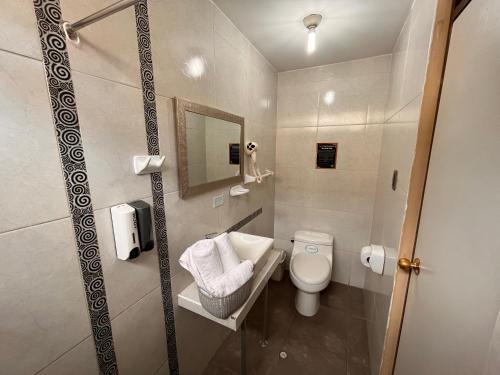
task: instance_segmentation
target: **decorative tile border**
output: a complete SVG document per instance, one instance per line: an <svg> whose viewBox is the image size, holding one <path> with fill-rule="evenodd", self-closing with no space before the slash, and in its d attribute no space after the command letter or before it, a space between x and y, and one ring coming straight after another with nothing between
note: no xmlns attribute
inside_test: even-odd
<svg viewBox="0 0 500 375"><path fill-rule="evenodd" d="M107 303L96 231L76 105L68 53L65 38L60 29L61 15L59 0L33 0L41 45L54 122L66 186L67 196L76 240L99 367L101 374L117 374L118 370ZM168 357L170 374L175 375L179 373L170 273L165 208L161 173L151 174L154 217L159 256L159 263L165 320ZM148 13L146 0L142 0L135 7L138 45L140 62L148 151L149 155L159 155L159 143ZM262 213L260 208L239 222L228 228L227 232L239 230Z"/></svg>
<svg viewBox="0 0 500 375"><path fill-rule="evenodd" d="M100 373L110 375L118 373L105 290L97 237L82 143L69 60L65 38L60 29L61 15L59 0L33 0L42 52L55 129L63 170L68 200L76 241L96 351Z"/></svg>
<svg viewBox="0 0 500 375"><path fill-rule="evenodd" d="M162 294L166 331L168 357L170 374L175 375L179 374L172 294L169 261L168 244L164 198L162 178L161 172L151 174L155 229L157 238L157 242ZM149 155L160 155L155 94L150 35L147 2L146 0L142 0L135 7L137 33L144 107L148 151Z"/></svg>
<svg viewBox="0 0 500 375"><path fill-rule="evenodd" d="M228 232L236 231L242 228L242 227L250 222L262 213L262 208L260 208L248 216L232 226L225 231Z"/></svg>

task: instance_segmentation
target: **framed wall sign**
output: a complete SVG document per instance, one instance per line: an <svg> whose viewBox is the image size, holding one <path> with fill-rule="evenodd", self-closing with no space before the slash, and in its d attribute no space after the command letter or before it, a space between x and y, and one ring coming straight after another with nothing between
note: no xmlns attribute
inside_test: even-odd
<svg viewBox="0 0 500 375"><path fill-rule="evenodd" d="M316 154L316 169L335 169L336 167L337 156L338 144L336 143L317 143Z"/></svg>

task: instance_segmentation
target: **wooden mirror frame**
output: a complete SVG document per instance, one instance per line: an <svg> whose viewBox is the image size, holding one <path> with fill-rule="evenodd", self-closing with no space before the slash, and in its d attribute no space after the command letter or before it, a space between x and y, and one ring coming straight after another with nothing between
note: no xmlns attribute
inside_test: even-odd
<svg viewBox="0 0 500 375"><path fill-rule="evenodd" d="M189 101L181 98L174 98L174 105L176 128L177 151L178 161L178 171L180 190L180 197L183 199L190 196L233 184L244 182L244 118L221 110L195 103ZM240 165L239 176L231 177L194 186L189 186L188 167L188 153L186 123L186 111L226 121L240 125L241 130L240 135Z"/></svg>

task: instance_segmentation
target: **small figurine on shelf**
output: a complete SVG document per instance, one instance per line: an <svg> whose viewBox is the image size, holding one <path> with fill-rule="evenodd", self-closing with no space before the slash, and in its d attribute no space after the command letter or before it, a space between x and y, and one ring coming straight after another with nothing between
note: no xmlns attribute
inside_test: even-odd
<svg viewBox="0 0 500 375"><path fill-rule="evenodd" d="M246 152L249 157L250 155L250 160L251 158L250 164L251 172L256 179L257 184L262 182L262 176L257 164L257 156L258 144L255 142L250 141L246 145Z"/></svg>

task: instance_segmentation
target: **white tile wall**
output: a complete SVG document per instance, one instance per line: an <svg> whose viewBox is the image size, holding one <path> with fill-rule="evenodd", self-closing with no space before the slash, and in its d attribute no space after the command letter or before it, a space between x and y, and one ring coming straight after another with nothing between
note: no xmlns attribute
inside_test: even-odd
<svg viewBox="0 0 500 375"><path fill-rule="evenodd" d="M252 45L249 51L249 56L247 69L248 73L248 85L247 90L249 94L248 105L246 116L247 120L257 124L275 128L276 127L277 89L277 72L270 64Z"/></svg>
<svg viewBox="0 0 500 375"><path fill-rule="evenodd" d="M192 101L211 106L245 117L245 139L258 141L260 148L258 161L261 169L275 169L276 111L276 95L277 73L218 8L207 0L171 1L153 0L149 2L153 57L157 98L160 144L161 152L168 156L163 174L171 271L173 277L174 303L176 294L192 280L178 264L178 259L187 246L211 232L221 232L259 208L263 207L263 214L241 230L272 237L274 230L274 185L272 179L260 185L252 185L250 194L237 198L229 197L229 187L181 200L178 189L175 131L172 98L178 96ZM176 306L175 315L181 373L196 374L201 372L228 333L224 330ZM202 58L206 70L202 77L194 78L186 75L186 63L197 57ZM225 193L225 204L213 210L212 197L221 193ZM193 337L203 337L203 340L193 340Z"/></svg>
<svg viewBox="0 0 500 375"><path fill-rule="evenodd" d="M112 226L110 208L106 208L94 211L102 266L105 280L107 298L110 317L113 318L142 298L153 290L160 286L160 279L156 247L151 251L142 253L140 257L129 261L121 261L116 256L115 243ZM145 199L147 203L152 204L152 199Z"/></svg>
<svg viewBox="0 0 500 375"><path fill-rule="evenodd" d="M382 127L378 125L348 125L344 126L326 126L318 128L317 136L315 142L338 142L337 169L340 170L370 172L375 172L378 167L381 143Z"/></svg>
<svg viewBox="0 0 500 375"><path fill-rule="evenodd" d="M86 74L137 87L141 87L141 80L139 72L139 64L134 7L131 7L93 24L79 32L81 42L78 46L68 42L68 47L72 69ZM70 21L76 21L115 2L114 0L88 0L83 2L68 0L60 0L63 19Z"/></svg>
<svg viewBox="0 0 500 375"><path fill-rule="evenodd" d="M275 209L275 236L282 239L292 239L296 230L312 230L334 234L334 251L339 250L359 253L359 249L369 241L371 215L364 214L355 214L347 212L304 207L299 204L285 204L280 202L276 202ZM349 269L349 264L345 266Z"/></svg>
<svg viewBox="0 0 500 375"><path fill-rule="evenodd" d="M333 263L333 269L332 280L341 283L349 285L350 279L350 271L351 273L350 267L352 262L350 253L345 251L339 250L335 248L334 252Z"/></svg>
<svg viewBox="0 0 500 375"><path fill-rule="evenodd" d="M18 0L14 1L8 0L0 0L0 8L2 11L0 14L0 50L9 51L39 60L41 60L41 50L33 4L32 0Z"/></svg>
<svg viewBox="0 0 500 375"><path fill-rule="evenodd" d="M69 374L76 375L96 375L100 374L95 353L95 344L92 336L89 336L84 340L41 371L37 374L44 375L65 375Z"/></svg>
<svg viewBox="0 0 500 375"><path fill-rule="evenodd" d="M161 151L166 157L163 167L162 173L164 193L167 193L179 191L177 161L177 156L176 135L174 113L174 105L172 99L161 96L156 96L158 117L159 146Z"/></svg>
<svg viewBox="0 0 500 375"><path fill-rule="evenodd" d="M0 251L2 258L1 269L2 281L0 285L0 336L3 343L0 358L3 369L8 369L9 374L21 374L34 373L48 365L90 335L91 331L82 281L79 262L70 219L63 219L48 223L0 234ZM61 334L61 327L64 327L64 334Z"/></svg>
<svg viewBox="0 0 500 375"><path fill-rule="evenodd" d="M370 242L383 245L388 248L398 249L405 214L409 180L413 161L420 110L421 98L427 65L428 55L436 5L436 0L419 0L414 2L393 51L391 81L385 121L382 136L382 149L379 167L371 236ZM366 270L364 286L367 291L364 304L372 306L370 319L368 323L368 332L370 355L370 364L372 373L378 373L383 345L393 284L393 278L389 276L380 276ZM391 190L392 174L394 170L398 170L398 185L396 191Z"/></svg>
<svg viewBox="0 0 500 375"><path fill-rule="evenodd" d="M12 373L97 373L96 363L72 229L67 218L69 214L47 93L32 0L0 1L0 156L11 168L0 171L0 185L0 202L5 214L0 226L0 248L7 249L0 270L1 275L18 274L3 286L11 288L8 293L2 291L1 316L16 327L0 325L2 341L6 337L11 345L0 354L2 364L7 363ZM274 185L272 181L252 188L252 193L241 199L229 198L229 187L183 201L179 200L175 135L172 98L176 96L245 116L245 134L260 143L259 163L262 169L275 169L277 72L210 0L150 0L149 11L161 152L167 156L163 176L171 268L177 292L182 273L177 258L186 247L209 232L221 232L262 206L264 213L242 230L272 237L274 230ZM81 45L69 47L78 111L100 246L101 257L119 368L122 373L154 374L166 363L165 337L156 252L152 251L130 262L116 261L108 207L140 198L151 202L150 176L135 176L132 170L132 156L147 153L134 9L130 8L80 31ZM176 321L182 373L199 374L228 333L176 307ZM115 1L111 0L80 2L61 0L63 18L73 22ZM189 61L201 61L206 71L199 77L189 76ZM226 194L226 203L216 210L211 207L211 197L222 192ZM40 302L46 295L44 287L51 291L50 306ZM198 347L193 346L193 337L207 337ZM51 243L52 227L60 226Z"/></svg>
<svg viewBox="0 0 500 375"><path fill-rule="evenodd" d="M1 169L0 205L3 211L0 227L0 248L2 252L0 294L0 342L9 344L3 346L0 360L3 369L11 374L43 373L48 374L67 373L70 367L74 373L98 374L94 343L87 344L91 331L79 262L66 199L66 195L48 96L33 5L31 0L1 1L0 30L0 161L5 167Z"/></svg>
<svg viewBox="0 0 500 375"><path fill-rule="evenodd" d="M119 365L120 373L133 375L138 374L153 374L160 368L167 358L165 328L161 292L160 288L158 287L115 318L111 322L113 331L117 360Z"/></svg>
<svg viewBox="0 0 500 375"><path fill-rule="evenodd" d="M203 369L215 353L218 348L228 336L230 332L226 328L208 321L204 318L178 306L177 299L174 298L174 308L177 342L178 346L180 350L178 351L180 368L183 373L193 375L202 373ZM192 282L192 277L187 271L183 271L172 278L172 284L173 294L176 295Z"/></svg>
<svg viewBox="0 0 500 375"><path fill-rule="evenodd" d="M279 78L278 95L278 128L295 127L301 128L308 126L313 127L317 126L318 122L319 89L317 83L302 83L296 86L281 86L281 78Z"/></svg>
<svg viewBox="0 0 500 375"><path fill-rule="evenodd" d="M208 0L149 1L161 151L168 156L164 176L172 270L176 292L191 280L177 267L177 257L186 246L210 231L221 231L261 206L265 212L242 230L272 236L276 225L276 245L291 250L290 236L305 225L334 233L336 240L334 280L361 287L365 276L357 260L358 247L368 242L372 224L371 209L376 201L372 238L397 244L410 166L412 144L416 121L412 102L418 108L435 0L417 1L394 50L392 82L388 78L391 62L389 55L280 74L277 88L277 74L222 13ZM13 275L10 293L2 293L1 315L16 316L21 335L12 336L8 326L9 350L2 353L2 363L23 363L27 368L9 367L13 373L36 372L49 365L42 373L64 373L75 368L82 373L95 373L96 367L70 221L66 219L42 225L37 224L67 217L68 213L41 63L39 44L31 0L0 1L0 86L0 128L15 139L2 136L0 155L24 154L0 180L13 182L1 186L0 198L9 215L0 225L2 249L16 249L5 253L1 274ZM81 31L81 47L69 46L99 239L120 370L124 373L155 373L166 361L156 254L152 252L134 262L117 264L113 256L108 207L113 204L151 196L149 178L131 175L131 155L145 152L145 135L133 8ZM179 201L172 101L175 95L245 116L247 139L257 140L261 146L259 161L262 168L276 169L276 220L273 183L252 186L251 195L236 199L228 197L226 188L185 201ZM228 333L176 307L181 372L199 373ZM390 279L374 280L370 273L365 284L378 291L374 299L375 344L383 337L382 317L387 314ZM339 168L335 171L314 170L314 142L339 139ZM80 2L61 0L65 20L77 19L115 0ZM387 177L395 166L400 170L400 187L395 200L387 188ZM202 77L189 77L188 65L195 57L204 63L205 73ZM211 208L211 196L225 191L226 204L215 210ZM383 150L379 186L375 200L374 184L381 145ZM64 336L52 329L55 316L59 322L66 322ZM137 283L127 284L128 294L118 287L125 274ZM38 301L49 288L54 302L48 306ZM384 117L385 93L390 89L390 103ZM334 92L332 104L325 104L325 94ZM385 117L392 119L389 126L381 125ZM202 333L207 340L192 341ZM31 361L18 361L20 353ZM277 115L279 131L275 132Z"/></svg>
<svg viewBox="0 0 500 375"><path fill-rule="evenodd" d="M155 72L155 87L157 94L168 97L183 97L202 104L215 106L214 63L214 5L207 0L194 0L174 1L154 0L149 3L149 12L153 61ZM203 66L204 72L200 77L190 75L189 65L194 63Z"/></svg>
<svg viewBox="0 0 500 375"><path fill-rule="evenodd" d="M165 361L163 365L155 372L155 375L168 375L170 374L169 370L169 366L168 361Z"/></svg>
<svg viewBox="0 0 500 375"><path fill-rule="evenodd" d="M0 51L0 162L2 166L0 170L0 205L2 209L2 220L0 220L0 232L11 230L69 216L63 179L47 93L43 67L41 62L5 52ZM37 181L35 190L33 181Z"/></svg>
<svg viewBox="0 0 500 375"><path fill-rule="evenodd" d="M90 188L92 195L92 201L94 209L107 207L137 199L151 196L151 188L150 177L146 175L139 176L135 175L133 167L133 155L147 155L147 147L145 131L142 91L136 88L80 73L74 71L73 76L77 104Z"/></svg>
<svg viewBox="0 0 500 375"><path fill-rule="evenodd" d="M239 44L233 45L222 36L217 31L214 35L214 52L215 74L214 78L216 98L215 97L216 106L228 112L246 115L246 111L249 98L248 85L248 74L246 61L249 59L249 46L246 44Z"/></svg>
<svg viewBox="0 0 500 375"><path fill-rule="evenodd" d="M278 244L291 251L289 242L296 230L304 229L331 232L335 237L333 280L362 288L364 280L364 271L359 265L359 249L369 243L383 130L382 126L389 79L391 55L387 55L343 63L281 73L278 78L278 122L276 154L276 176L275 235ZM317 142L338 142L337 170L315 169L315 148Z"/></svg>
<svg viewBox="0 0 500 375"><path fill-rule="evenodd" d="M351 253L351 262L350 275L349 284L358 288L364 288L365 279L366 273L366 268L361 264L360 260L359 253Z"/></svg>

